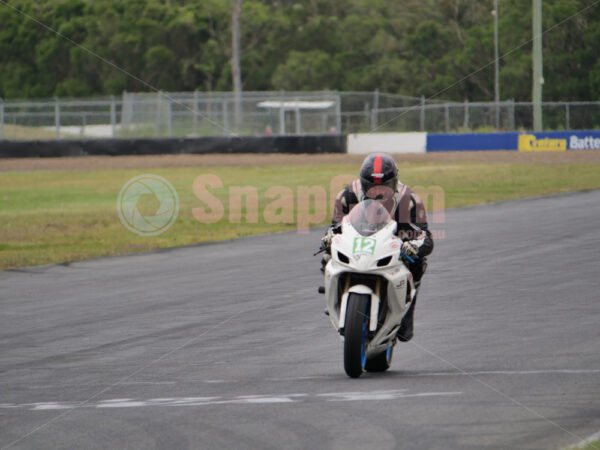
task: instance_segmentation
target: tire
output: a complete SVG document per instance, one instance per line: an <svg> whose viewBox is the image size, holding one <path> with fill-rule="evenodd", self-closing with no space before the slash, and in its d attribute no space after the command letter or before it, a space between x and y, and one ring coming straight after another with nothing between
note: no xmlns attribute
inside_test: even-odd
<svg viewBox="0 0 600 450"><path fill-rule="evenodd" d="M392 358L393 352L393 347L390 347L385 351L368 360L365 365L365 370L368 372L383 372L389 369L391 365Z"/></svg>
<svg viewBox="0 0 600 450"><path fill-rule="evenodd" d="M367 345L367 341L369 317L369 304L370 296L353 293L351 293L348 300L345 324L344 341L344 368L347 375L352 378L359 378L365 368L366 360L365 350Z"/></svg>

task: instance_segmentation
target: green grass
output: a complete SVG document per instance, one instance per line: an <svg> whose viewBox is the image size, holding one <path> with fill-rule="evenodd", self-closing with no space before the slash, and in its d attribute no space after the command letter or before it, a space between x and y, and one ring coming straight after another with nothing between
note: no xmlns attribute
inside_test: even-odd
<svg viewBox="0 0 600 450"><path fill-rule="evenodd" d="M571 447L571 449L575 449L576 448L580 450L600 450L600 440L595 440L595 441L588 443L586 446L582 447Z"/></svg>
<svg viewBox="0 0 600 450"><path fill-rule="evenodd" d="M267 223L263 213L272 200L264 196L270 186L282 186L290 189L294 196L294 211L298 203L298 186L320 186L330 197L329 186L333 177L339 174L357 174L358 165L315 165L311 166L282 166L211 168L164 168L133 170L49 171L7 172L0 174L0 269L78 260L86 258L128 253L238 237L253 234L297 229L297 214L281 223ZM422 163L402 164L400 180L409 185L438 186L443 189L445 208L561 192L600 188L600 163L581 162L560 164L474 163ZM180 206L178 219L168 231L155 237L141 237L127 230L118 219L116 201L120 190L129 179L144 173L153 173L164 177L173 184L179 194ZM224 187L209 191L224 204L225 217L215 224L201 223L193 217L192 209L206 205L194 195L192 187L195 177L212 173L222 180ZM254 186L259 194L258 223L247 223L244 213L240 224L229 221L229 190L230 186ZM157 202L150 198L137 205L146 213L156 210ZM330 211L330 205L320 204L321 208ZM320 222L329 222L329 216Z"/></svg>
<svg viewBox="0 0 600 450"><path fill-rule="evenodd" d="M56 134L55 130L49 130L42 127L32 126L11 125L4 123L4 139L11 140L33 140L56 139Z"/></svg>

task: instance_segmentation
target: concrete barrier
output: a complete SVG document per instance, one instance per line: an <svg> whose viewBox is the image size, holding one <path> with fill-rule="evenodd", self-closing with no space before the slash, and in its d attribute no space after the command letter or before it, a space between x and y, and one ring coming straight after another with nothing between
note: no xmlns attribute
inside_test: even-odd
<svg viewBox="0 0 600 450"><path fill-rule="evenodd" d="M366 154L379 151L392 154L395 153L425 153L427 141L427 133L415 132L409 133L382 133L360 134L352 134L348 135L347 149L349 154Z"/></svg>

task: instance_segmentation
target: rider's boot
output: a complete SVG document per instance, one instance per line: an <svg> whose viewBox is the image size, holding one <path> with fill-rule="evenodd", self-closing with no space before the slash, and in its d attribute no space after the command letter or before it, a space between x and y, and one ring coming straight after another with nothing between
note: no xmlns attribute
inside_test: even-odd
<svg viewBox="0 0 600 450"><path fill-rule="evenodd" d="M415 297L412 302L408 310L403 318L399 329L397 333L397 337L400 342L406 342L410 341L413 337L414 333L413 328L414 316L414 312L417 298L421 282L420 281L415 283L416 293Z"/></svg>

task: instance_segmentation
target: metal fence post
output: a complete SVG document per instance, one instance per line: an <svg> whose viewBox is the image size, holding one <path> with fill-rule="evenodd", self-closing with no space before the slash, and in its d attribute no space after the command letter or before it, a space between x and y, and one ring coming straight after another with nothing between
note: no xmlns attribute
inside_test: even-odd
<svg viewBox="0 0 600 450"><path fill-rule="evenodd" d="M116 101L114 95L111 95L110 115L111 125L111 137L115 139L116 133Z"/></svg>
<svg viewBox="0 0 600 450"><path fill-rule="evenodd" d="M286 131L285 130L285 111L283 107L283 101L282 101L279 112L280 135L285 135Z"/></svg>
<svg viewBox="0 0 600 450"><path fill-rule="evenodd" d="M154 138L159 136L160 126L160 118L162 102L162 91L157 92L156 101L155 122Z"/></svg>
<svg viewBox="0 0 600 450"><path fill-rule="evenodd" d="M195 135L197 130L198 120L199 111L198 108L198 89L194 90L193 101L193 134Z"/></svg>
<svg viewBox="0 0 600 450"><path fill-rule="evenodd" d="M171 137L173 136L173 120L172 103L172 99L169 97L167 100L167 118L168 136Z"/></svg>
<svg viewBox="0 0 600 450"><path fill-rule="evenodd" d="M297 107L295 111L296 117L296 133L297 135L301 134L301 126L302 128L301 121L301 115L299 107L298 109Z"/></svg>
<svg viewBox="0 0 600 450"><path fill-rule="evenodd" d="M375 131L378 127L378 121L377 112L379 108L379 91L377 88L374 93L374 101L373 108L371 114L371 131Z"/></svg>
<svg viewBox="0 0 600 450"><path fill-rule="evenodd" d="M569 130L570 128L570 107L568 103L566 103L565 106L566 110L565 111L566 130Z"/></svg>
<svg viewBox="0 0 600 450"><path fill-rule="evenodd" d="M469 127L469 103L468 99L465 99L464 104L464 113L463 126L465 132Z"/></svg>
<svg viewBox="0 0 600 450"><path fill-rule="evenodd" d="M5 136L4 129L4 101L1 97L0 100L0 141L4 140Z"/></svg>
<svg viewBox="0 0 600 450"><path fill-rule="evenodd" d="M450 129L450 125L449 124L450 120L449 113L449 105L447 102L444 107L444 111L445 127L445 132L448 133L449 133Z"/></svg>
<svg viewBox="0 0 600 450"><path fill-rule="evenodd" d="M222 105L223 110L223 114L224 128L226 135L230 135L229 128L229 122L228 107L227 100L223 100Z"/></svg>
<svg viewBox="0 0 600 450"><path fill-rule="evenodd" d="M60 115L61 111L60 110L60 101L58 97L55 97L55 117L56 137L58 139L60 139L60 125L61 127Z"/></svg>
<svg viewBox="0 0 600 450"><path fill-rule="evenodd" d="M425 96L421 96L421 100L420 119L420 128L421 132L425 132Z"/></svg>
<svg viewBox="0 0 600 450"><path fill-rule="evenodd" d="M377 110L374 108L372 108L370 113L371 117L371 121L370 132L374 132L377 128L376 124L377 122Z"/></svg>
<svg viewBox="0 0 600 450"><path fill-rule="evenodd" d="M509 131L515 131L516 127L515 120L515 104L514 100L510 100L508 101L509 105Z"/></svg>
<svg viewBox="0 0 600 450"><path fill-rule="evenodd" d="M341 102L341 98L339 94L336 97L336 129L337 133L341 134L342 132L342 123Z"/></svg>

